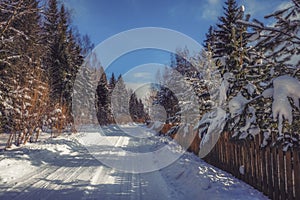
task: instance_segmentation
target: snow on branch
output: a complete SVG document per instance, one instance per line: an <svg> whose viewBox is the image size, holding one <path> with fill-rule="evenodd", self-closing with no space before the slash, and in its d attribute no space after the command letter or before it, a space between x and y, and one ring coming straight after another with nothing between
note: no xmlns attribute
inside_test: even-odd
<svg viewBox="0 0 300 200"><path fill-rule="evenodd" d="M19 35L24 36L26 40L29 40L29 38L24 32L17 29L13 27L9 27L9 30L11 30L15 32Z"/></svg>
<svg viewBox="0 0 300 200"><path fill-rule="evenodd" d="M288 36L292 38L294 38L300 41L300 36L299 38L297 34L295 34L289 33L279 28L273 27L262 26L264 25L260 23L255 23L242 20L237 20L237 23L247 26L248 26L259 29L267 31L275 32L280 33L284 35Z"/></svg>
<svg viewBox="0 0 300 200"><path fill-rule="evenodd" d="M5 60L1 59L0 58L0 63L6 64L6 65L10 66L13 65L9 62Z"/></svg>
<svg viewBox="0 0 300 200"><path fill-rule="evenodd" d="M266 19L273 17L275 17L279 15L281 15L285 12L294 7L292 6L288 6L290 7L280 10L278 10L271 14L265 16Z"/></svg>
<svg viewBox="0 0 300 200"><path fill-rule="evenodd" d="M224 130L225 124L226 126L227 112L222 109L218 107L217 108L208 113L206 113L198 123L199 124L195 127L200 129L199 130L199 137L202 138L200 145L200 150L199 155L202 159L203 158L209 153L214 146L218 140L221 134Z"/></svg>
<svg viewBox="0 0 300 200"><path fill-rule="evenodd" d="M283 75L274 79L273 82L274 89L273 90L273 99L272 110L274 122L278 120L278 130L280 134L282 134L283 124L283 120L288 120L289 124L292 124L293 120L292 109L292 107L288 98L292 98L293 101L295 106L299 109L300 87L300 82L295 78L291 77L287 75Z"/></svg>
<svg viewBox="0 0 300 200"><path fill-rule="evenodd" d="M245 106L245 105L249 103L249 99L248 101L243 95L240 94L242 93L238 93L238 95L234 97L230 100L228 104L230 113L232 118L238 115L242 114L243 110L244 112Z"/></svg>

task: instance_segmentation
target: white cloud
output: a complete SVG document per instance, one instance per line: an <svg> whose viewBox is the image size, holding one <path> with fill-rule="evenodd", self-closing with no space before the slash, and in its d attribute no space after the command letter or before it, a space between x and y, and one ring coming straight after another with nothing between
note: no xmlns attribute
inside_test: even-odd
<svg viewBox="0 0 300 200"><path fill-rule="evenodd" d="M206 0L206 1L203 5L200 11L201 13L200 17L203 19L209 20L213 20L217 19L217 17L221 15L221 10L223 3L223 1L219 0Z"/></svg>
<svg viewBox="0 0 300 200"><path fill-rule="evenodd" d="M148 72L136 72L138 73L135 73L134 72L133 77L138 78L149 78L153 76L153 74Z"/></svg>
<svg viewBox="0 0 300 200"><path fill-rule="evenodd" d="M212 5L216 5L222 2L219 0L208 0L209 4Z"/></svg>
<svg viewBox="0 0 300 200"><path fill-rule="evenodd" d="M280 10L285 9L291 6L293 4L290 2L284 2L280 4L276 9L276 10Z"/></svg>
<svg viewBox="0 0 300 200"><path fill-rule="evenodd" d="M157 81L156 75L158 70L163 70L165 66L166 65L155 63L146 63L148 64L143 64L135 67L131 69L122 75L125 82L140 83L156 83Z"/></svg>

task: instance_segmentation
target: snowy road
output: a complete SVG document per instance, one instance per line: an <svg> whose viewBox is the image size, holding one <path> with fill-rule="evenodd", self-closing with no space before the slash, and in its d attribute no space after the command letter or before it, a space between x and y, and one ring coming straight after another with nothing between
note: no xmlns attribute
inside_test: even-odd
<svg viewBox="0 0 300 200"><path fill-rule="evenodd" d="M45 140L36 144L29 144L22 148L16 149L6 152L1 152L0 159L0 199L84 199L117 200L122 199L126 200L145 199L185 199L183 200L193 199L267 199L263 195L244 183L234 178L230 175L207 164L197 157L190 153L185 153L172 164L162 169L146 173L128 173L108 167L93 157L85 147L79 142L78 138L83 138L95 133L85 129L85 133ZM139 138L132 135L125 135L116 127L111 126L107 128L112 146L106 145L99 145L100 152L106 152L111 148L118 146L127 151L138 152L143 152L152 150L161 147L167 143L168 139L155 136L147 138ZM136 127L126 127L127 131L136 132ZM144 128L146 132L153 134L150 130ZM181 149L178 147L177 152Z"/></svg>

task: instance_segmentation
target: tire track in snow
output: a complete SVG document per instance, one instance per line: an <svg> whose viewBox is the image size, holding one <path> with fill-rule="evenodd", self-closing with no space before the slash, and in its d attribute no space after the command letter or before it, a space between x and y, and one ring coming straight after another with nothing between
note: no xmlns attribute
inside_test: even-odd
<svg viewBox="0 0 300 200"><path fill-rule="evenodd" d="M64 159L58 159L56 164L63 167L44 166L42 170L38 173L32 177L26 175L27 179L23 177L19 179L20 183L13 187L8 190L13 191L18 193L17 195L13 195L12 199L20 199L24 200L29 199L44 199L51 198L50 196L57 190L63 187L68 181L77 177L81 174L79 172L83 166L89 166L88 163L92 161L89 158L92 158L82 146L80 147L83 149L77 149L79 154L78 157L83 158L87 158L80 166L76 167L64 167L66 160ZM48 188L49 192L45 195L44 193ZM53 182L60 182L60 186ZM78 158L78 163L80 160Z"/></svg>

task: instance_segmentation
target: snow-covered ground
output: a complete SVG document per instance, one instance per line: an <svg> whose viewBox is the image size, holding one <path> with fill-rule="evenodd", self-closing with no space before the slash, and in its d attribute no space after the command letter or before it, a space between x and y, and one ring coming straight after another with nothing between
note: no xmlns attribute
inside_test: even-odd
<svg viewBox="0 0 300 200"><path fill-rule="evenodd" d="M39 142L34 144L29 144L20 148L15 148L9 151L1 152L0 159L0 199L91 199L110 200L129 199L133 200L138 199L185 199L183 200L193 199L268 199L248 185L226 173L207 164L199 158L191 153L185 152L179 147L173 148L177 153L181 151L182 156L170 165L158 170L146 173L130 173L123 171L119 171L113 168L108 167L93 157L80 141L98 132L88 126L85 130L75 135L67 135L63 137L43 139ZM125 134L118 128L114 126L109 126L106 133L111 142L105 145L101 143L97 146L98 151L109 153L109 149L113 149L117 147L121 148L126 151L137 152L154 151L161 148L170 142L169 139L155 136L153 132L145 127L142 128L144 133L148 133L148 137L135 137L134 134L138 134L142 127L129 126L122 127L132 134Z"/></svg>

